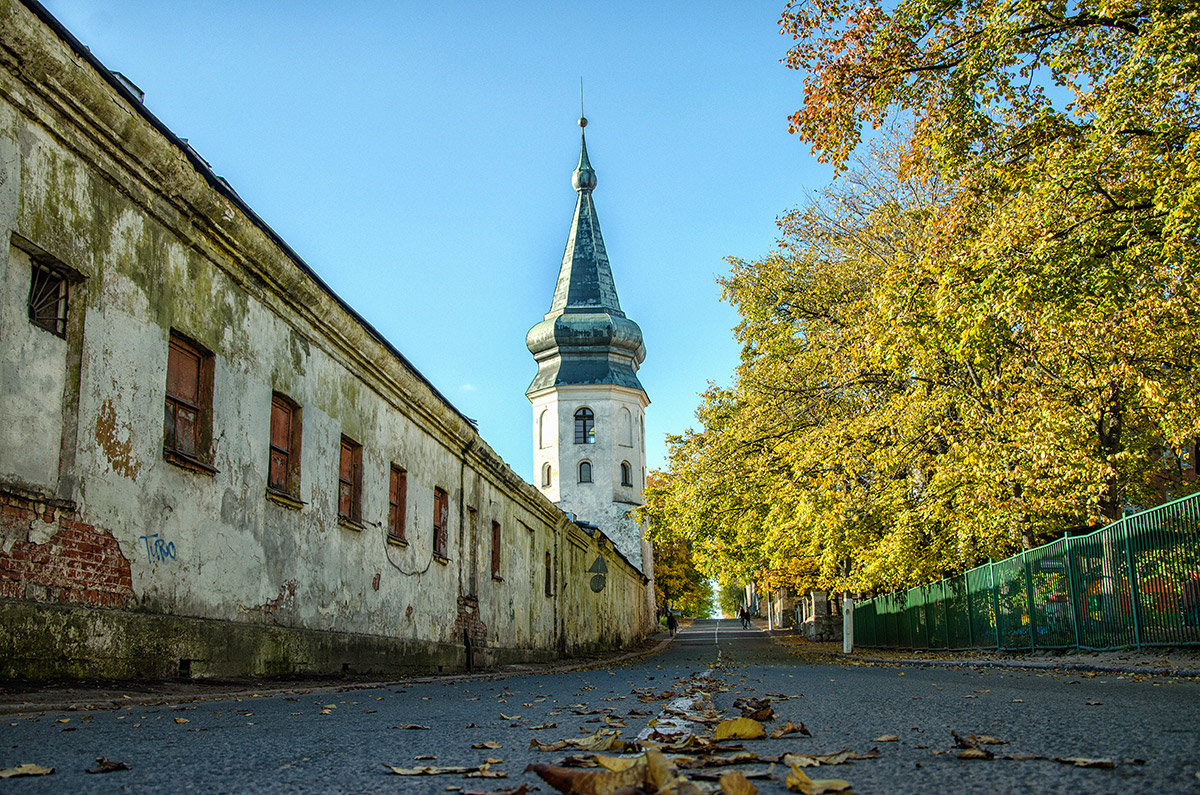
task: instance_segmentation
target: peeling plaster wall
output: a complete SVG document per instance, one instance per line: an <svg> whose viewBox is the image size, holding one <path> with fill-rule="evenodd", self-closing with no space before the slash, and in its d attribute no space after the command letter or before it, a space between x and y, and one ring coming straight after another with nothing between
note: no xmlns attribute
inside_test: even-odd
<svg viewBox="0 0 1200 795"><path fill-rule="evenodd" d="M198 164L26 6L0 1L0 224L10 240L0 280L0 494L5 498L0 540L0 599L17 600L0 611L0 676L102 675L237 674L432 669L478 665L626 644L641 637L647 624L644 577L609 551L606 587L595 593L587 569L606 542L585 534L495 455L470 424L328 290ZM212 473L171 463L163 455L163 418L168 340L173 328L213 352ZM299 505L267 498L271 399L277 390L301 406ZM28 247L80 277L71 287L66 340L29 323L26 307L31 265ZM343 433L362 445L362 527L337 520L338 460ZM388 477L393 462L407 470L406 544L387 540ZM433 556L434 488L450 494L447 560ZM501 523L501 568L491 573L491 522ZM545 553L553 558L554 595L544 594ZM198 630L196 620L239 627L233 634Z"/></svg>

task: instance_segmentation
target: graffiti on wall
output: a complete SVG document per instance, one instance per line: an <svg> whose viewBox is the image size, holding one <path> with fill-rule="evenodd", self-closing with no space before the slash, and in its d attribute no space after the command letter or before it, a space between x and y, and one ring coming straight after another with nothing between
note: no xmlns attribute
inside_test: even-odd
<svg viewBox="0 0 1200 795"><path fill-rule="evenodd" d="M155 534L139 536L139 539L145 542L148 559L153 562L160 563L176 559L176 549L174 543L165 540L156 533Z"/></svg>

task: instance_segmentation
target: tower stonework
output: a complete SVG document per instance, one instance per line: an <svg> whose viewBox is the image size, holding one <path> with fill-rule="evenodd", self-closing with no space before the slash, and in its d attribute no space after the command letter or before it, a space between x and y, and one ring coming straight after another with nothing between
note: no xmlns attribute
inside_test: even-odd
<svg viewBox="0 0 1200 795"><path fill-rule="evenodd" d="M526 392L533 409L534 484L551 500L581 521L598 526L630 562L652 578L652 553L643 530L631 513L641 504L646 472L644 410L650 401L636 374L646 355L640 328L621 311L592 196L597 177L589 162L585 139L581 132L581 153L572 181L577 193L576 207L550 310L527 334L527 346L538 364L538 372Z"/></svg>

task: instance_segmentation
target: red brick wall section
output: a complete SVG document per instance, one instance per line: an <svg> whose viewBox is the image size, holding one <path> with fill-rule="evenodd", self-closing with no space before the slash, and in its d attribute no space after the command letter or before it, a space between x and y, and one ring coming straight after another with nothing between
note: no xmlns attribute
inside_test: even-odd
<svg viewBox="0 0 1200 795"><path fill-rule="evenodd" d="M454 643L463 643L465 635L469 635L473 648L477 651L481 651L487 647L487 626L480 618L477 598L470 596L459 596L458 601L458 611L453 632Z"/></svg>
<svg viewBox="0 0 1200 795"><path fill-rule="evenodd" d="M110 532L79 521L77 514L60 509L41 501L29 499L0 491L0 539L15 539L0 546L0 598L18 599L109 608L129 608L135 602L129 561L121 552L117 540ZM35 543L28 540L31 529L36 523L57 527L46 543Z"/></svg>

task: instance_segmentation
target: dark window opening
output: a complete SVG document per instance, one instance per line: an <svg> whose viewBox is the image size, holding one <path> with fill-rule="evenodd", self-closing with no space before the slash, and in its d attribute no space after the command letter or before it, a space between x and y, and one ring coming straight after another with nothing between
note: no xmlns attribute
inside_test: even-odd
<svg viewBox="0 0 1200 795"><path fill-rule="evenodd" d="M497 521L493 521L491 528L491 572L493 577L499 577L501 561L500 555L501 539L501 524Z"/></svg>
<svg viewBox="0 0 1200 795"><path fill-rule="evenodd" d="M595 435L594 414L590 409L582 408L575 412L575 444L591 444L595 443Z"/></svg>
<svg viewBox="0 0 1200 795"><path fill-rule="evenodd" d="M29 318L32 323L60 337L66 337L67 302L68 298L68 280L63 274L38 262L33 262L28 303Z"/></svg>
<svg viewBox="0 0 1200 795"><path fill-rule="evenodd" d="M632 470L630 464L624 461L621 465L621 482L622 486L629 487L633 486L632 479Z"/></svg>
<svg viewBox="0 0 1200 795"><path fill-rule="evenodd" d="M586 461L580 463L579 468L579 483L592 483L592 467L590 463Z"/></svg>
<svg viewBox="0 0 1200 795"><path fill-rule="evenodd" d="M197 463L206 469L210 458L213 360L212 354L172 331L169 341L164 423L164 455L183 458L186 463Z"/></svg>
<svg viewBox="0 0 1200 795"><path fill-rule="evenodd" d="M388 537L401 541L405 540L406 507L407 475L405 470L393 464L390 470L388 528Z"/></svg>
<svg viewBox="0 0 1200 795"><path fill-rule="evenodd" d="M339 484L338 513L339 518L357 524L361 522L362 464L362 446L343 434L341 438L340 458L338 474Z"/></svg>
<svg viewBox="0 0 1200 795"><path fill-rule="evenodd" d="M447 529L449 517L448 496L447 492L440 488L435 488L434 497L434 517L433 521L434 539L434 555L447 559Z"/></svg>
<svg viewBox="0 0 1200 795"><path fill-rule="evenodd" d="M553 596L553 585L552 564L552 560L550 552L545 552L545 596Z"/></svg>
<svg viewBox="0 0 1200 795"><path fill-rule="evenodd" d="M552 469L550 464L546 463L543 467L542 474L542 483L543 487L549 487L552 483Z"/></svg>
<svg viewBox="0 0 1200 795"><path fill-rule="evenodd" d="M299 406L282 394L274 393L272 400L270 431L270 454L268 478L268 488L272 490L291 497L297 497L299 492L299 476L301 425Z"/></svg>

